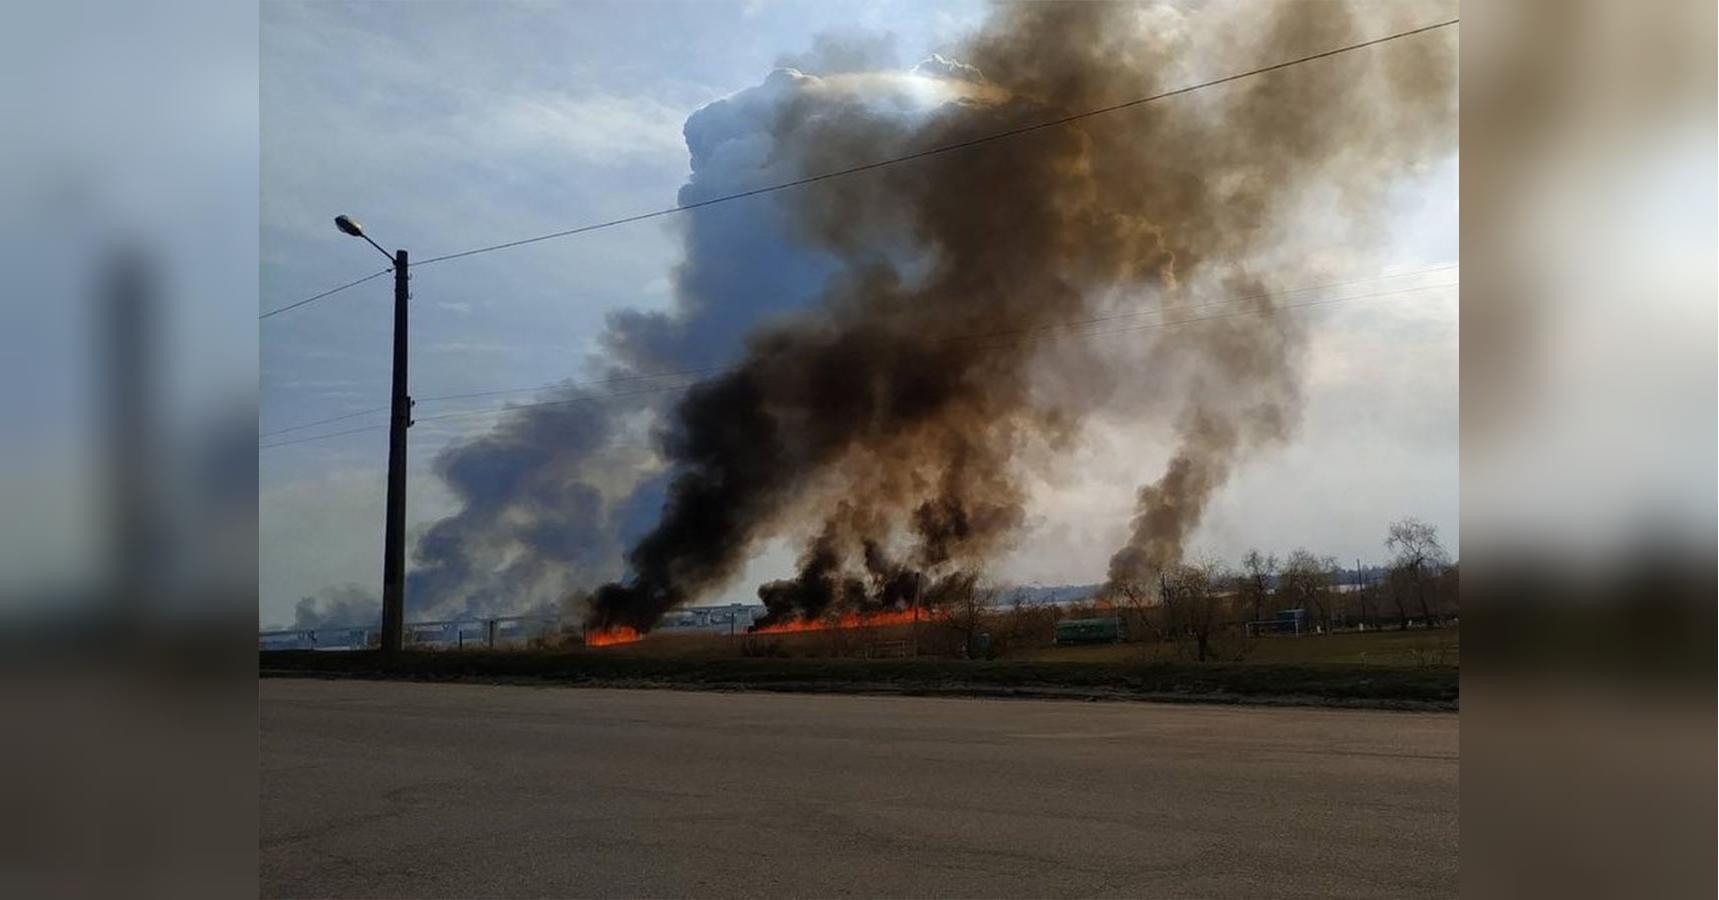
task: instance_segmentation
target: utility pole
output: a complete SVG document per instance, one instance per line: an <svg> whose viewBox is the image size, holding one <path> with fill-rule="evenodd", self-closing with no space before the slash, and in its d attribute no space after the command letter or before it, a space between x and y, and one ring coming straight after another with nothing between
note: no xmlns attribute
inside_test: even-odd
<svg viewBox="0 0 1719 900"><path fill-rule="evenodd" d="M390 434L386 495L381 644L384 659L394 659L403 648L405 507L407 430L412 424L411 411L413 403L407 391L407 351L409 283L408 252L400 249L391 255L365 233L361 225L345 214L335 218L336 227L345 234L363 239L391 261L395 287Z"/></svg>
<svg viewBox="0 0 1719 900"><path fill-rule="evenodd" d="M155 426L158 411L150 401L154 397L159 308L158 274L135 247L119 246L109 252L99 299L106 381L101 386L106 412L109 490L114 499L111 509L109 559L113 581L107 586L126 626L135 626L161 597L162 560L171 550L164 540L163 516L155 479L161 446Z"/></svg>
<svg viewBox="0 0 1719 900"><path fill-rule="evenodd" d="M407 388L409 271L408 252L402 249L394 254L395 297L394 314L390 435L388 461L383 578L382 652L385 657L397 656L403 647L403 626L407 429L412 425L411 412L413 404Z"/></svg>
<svg viewBox="0 0 1719 900"><path fill-rule="evenodd" d="M922 589L923 573L915 571L915 587L912 605L911 635L912 641L912 654L916 659L919 654L919 613Z"/></svg>
<svg viewBox="0 0 1719 900"><path fill-rule="evenodd" d="M1368 604L1367 589L1359 558L1356 558L1356 570L1355 588L1361 609L1363 627L1369 626L1371 617Z"/></svg>

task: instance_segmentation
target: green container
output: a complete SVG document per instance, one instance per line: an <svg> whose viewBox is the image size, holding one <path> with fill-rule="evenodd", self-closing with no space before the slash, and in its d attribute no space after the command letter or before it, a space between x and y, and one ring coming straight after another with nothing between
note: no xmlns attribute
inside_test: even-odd
<svg viewBox="0 0 1719 900"><path fill-rule="evenodd" d="M1119 616L1079 619L1067 619L1057 622L1055 630L1055 643L1059 645L1077 644L1116 643L1123 640L1125 633Z"/></svg>

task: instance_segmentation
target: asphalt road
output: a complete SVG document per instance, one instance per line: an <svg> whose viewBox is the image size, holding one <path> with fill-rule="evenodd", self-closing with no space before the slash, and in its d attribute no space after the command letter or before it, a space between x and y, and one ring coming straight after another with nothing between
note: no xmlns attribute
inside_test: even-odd
<svg viewBox="0 0 1719 900"><path fill-rule="evenodd" d="M261 680L261 885L264 896L1393 896L1451 896L1458 888L1458 717L1440 714L1072 702L695 692L269 679Z"/></svg>

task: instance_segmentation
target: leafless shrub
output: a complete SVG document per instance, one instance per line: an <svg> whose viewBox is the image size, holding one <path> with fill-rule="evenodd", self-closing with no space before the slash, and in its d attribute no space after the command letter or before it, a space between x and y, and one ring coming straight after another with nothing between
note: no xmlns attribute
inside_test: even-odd
<svg viewBox="0 0 1719 900"><path fill-rule="evenodd" d="M1159 620L1163 631L1174 641L1182 654L1198 661L1230 661L1244 659L1251 650L1252 641L1242 627L1236 594L1233 589L1234 577L1215 561L1175 566L1160 576Z"/></svg>

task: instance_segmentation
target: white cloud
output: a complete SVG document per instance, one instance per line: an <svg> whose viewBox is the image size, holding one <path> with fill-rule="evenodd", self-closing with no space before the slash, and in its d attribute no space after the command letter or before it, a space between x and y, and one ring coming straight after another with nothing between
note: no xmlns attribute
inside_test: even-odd
<svg viewBox="0 0 1719 900"><path fill-rule="evenodd" d="M259 621L265 624L290 624L296 602L334 584L380 585L383 517L386 486L385 471L380 467L347 466L293 480L260 490L258 498L258 534L261 551L258 558ZM408 481L408 530L410 534L451 511L452 501L440 483L420 464L412 468Z"/></svg>
<svg viewBox="0 0 1719 900"><path fill-rule="evenodd" d="M604 167L647 163L660 166L665 160L685 159L686 153L681 128L690 110L672 107L649 97L602 94L579 96L539 94L494 99L492 111L469 120L473 141L504 152L558 154L583 164Z"/></svg>
<svg viewBox="0 0 1719 900"><path fill-rule="evenodd" d="M518 349L505 344L490 342L468 341L450 341L434 343L426 348L426 352L441 354L493 354L511 352Z"/></svg>
<svg viewBox="0 0 1719 900"><path fill-rule="evenodd" d="M366 386L357 380L349 379L290 379L278 383L282 389L309 390L328 390L361 387Z"/></svg>
<svg viewBox="0 0 1719 900"><path fill-rule="evenodd" d="M259 620L266 624L291 623L294 603L328 585L351 582L367 584L380 579L380 524L384 506L385 478L381 469L344 469L266 489L259 493L258 520L261 551L258 562Z"/></svg>

